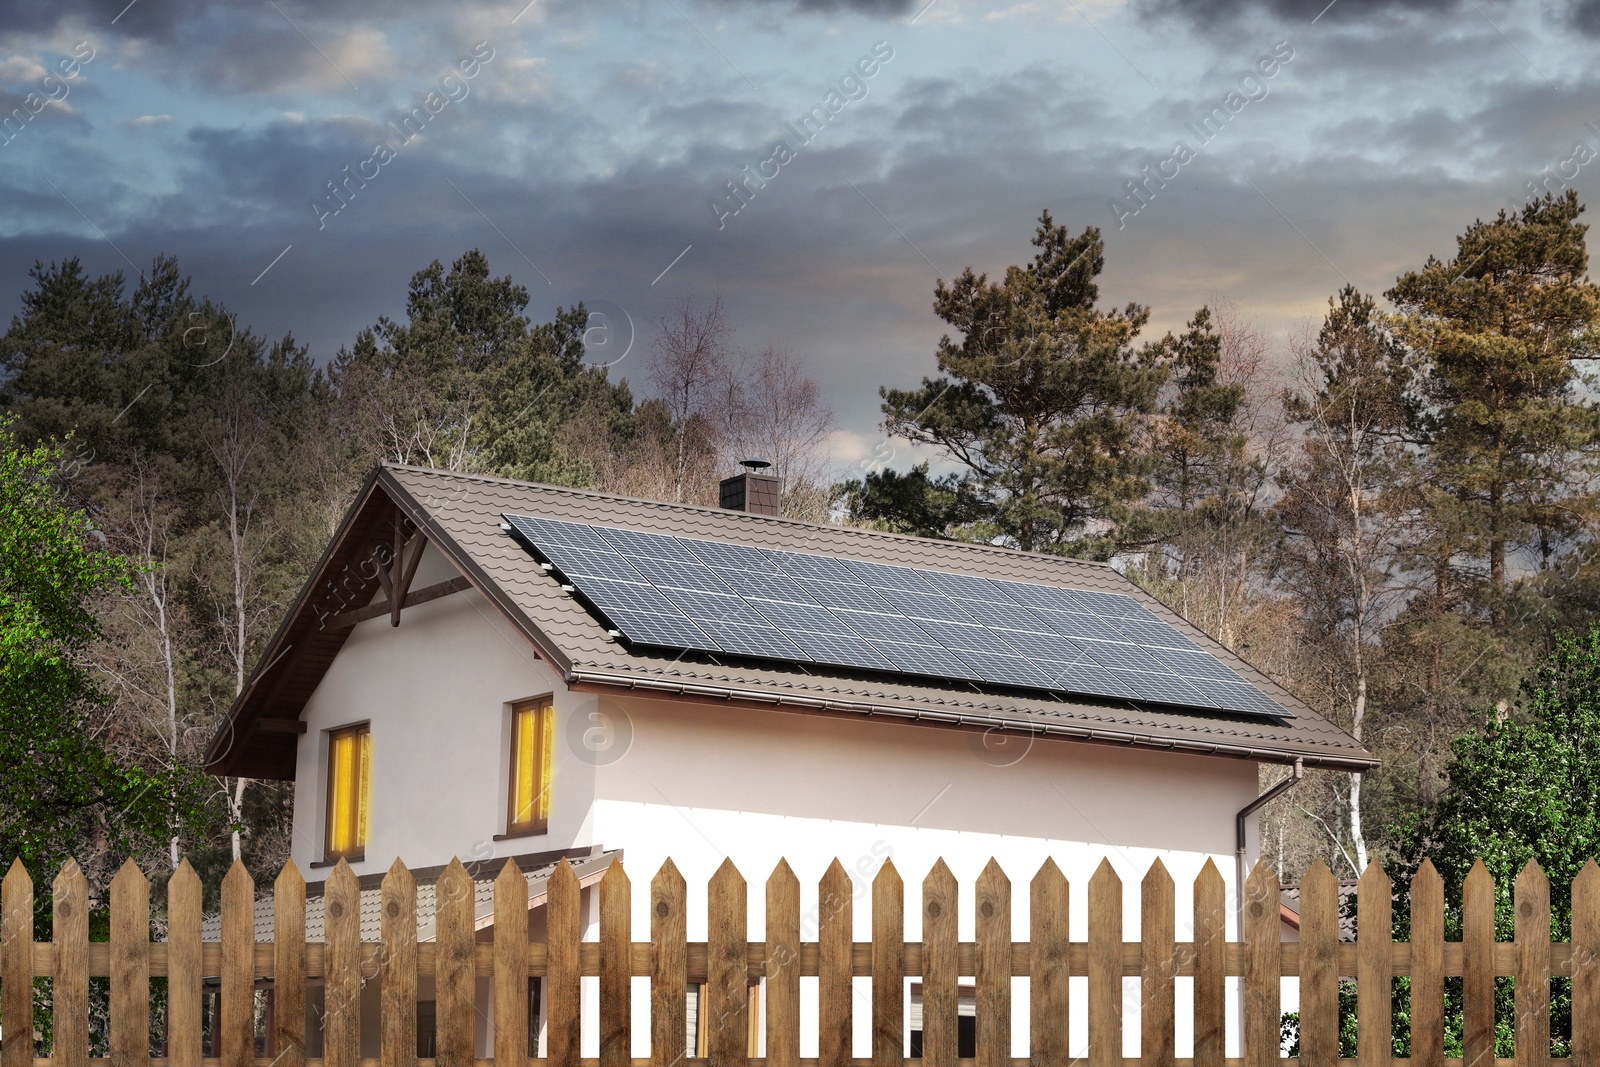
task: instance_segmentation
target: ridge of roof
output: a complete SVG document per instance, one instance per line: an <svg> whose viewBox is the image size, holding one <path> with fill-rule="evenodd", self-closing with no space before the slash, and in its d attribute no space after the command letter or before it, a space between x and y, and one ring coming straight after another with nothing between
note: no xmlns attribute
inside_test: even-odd
<svg viewBox="0 0 1600 1067"><path fill-rule="evenodd" d="M973 551L987 556L1010 557L1035 561L1043 559L1069 566L1090 568L1126 577L1110 563L1042 552L1030 552L988 543L935 539L864 527L811 521L780 515L763 515L706 505L655 500L537 482L518 481L495 476L384 462L382 469L409 473L446 480L472 481L515 489L534 489L549 493L587 499L601 504L641 506L656 511L696 514L755 525L779 525L801 530L847 534L854 537L922 547L932 543L944 548Z"/></svg>

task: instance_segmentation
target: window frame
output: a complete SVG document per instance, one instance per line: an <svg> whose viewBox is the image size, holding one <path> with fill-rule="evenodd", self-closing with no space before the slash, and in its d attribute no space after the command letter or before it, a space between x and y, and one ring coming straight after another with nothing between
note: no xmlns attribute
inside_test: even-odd
<svg viewBox="0 0 1600 1067"><path fill-rule="evenodd" d="M507 770L506 787L505 831L501 838L543 835L549 832L550 811L552 804L554 748L553 742L554 724L553 693L513 702L509 709L508 757L503 764ZM535 737L531 752L536 762L532 770L534 785L542 785L541 794L535 794L532 815L525 822L517 819L519 763L523 748L520 743L519 726L522 716L531 712Z"/></svg>
<svg viewBox="0 0 1600 1067"><path fill-rule="evenodd" d="M325 769L325 830L323 860L325 864L334 864L342 859L349 863L364 860L367 841L364 837L351 848L339 850L334 847L334 823L337 810L335 791L338 782L334 764L335 745L345 737L365 738L365 744L358 740L356 752L359 761L356 770L354 815L356 823L354 836L359 836L363 824L370 828L371 730L369 722L360 722L328 730Z"/></svg>

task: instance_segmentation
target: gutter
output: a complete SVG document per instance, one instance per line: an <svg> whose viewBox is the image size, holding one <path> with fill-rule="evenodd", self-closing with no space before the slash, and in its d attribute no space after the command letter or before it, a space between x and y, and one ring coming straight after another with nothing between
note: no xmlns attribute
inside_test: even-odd
<svg viewBox="0 0 1600 1067"><path fill-rule="evenodd" d="M1302 758L1296 758L1291 774L1273 785L1238 811L1236 815L1236 937L1241 944L1244 939L1245 884L1247 879L1246 829L1247 818L1269 802L1300 783L1304 777L1304 762ZM1239 999L1241 1035L1244 1031L1244 997ZM1280 903L1280 920L1284 909ZM1298 930L1298 920L1294 925Z"/></svg>
<svg viewBox="0 0 1600 1067"><path fill-rule="evenodd" d="M1015 731L1023 734L1121 745L1146 747L1280 764L1291 762L1288 753L1232 743L1149 736L1131 731L1044 721L1025 721L999 716L871 703L789 693L740 690L724 686L573 669L566 670L564 679L569 687L596 686L773 706L789 706L814 711L872 717L885 717L943 726L966 726ZM1298 781L1305 764L1321 768L1363 772L1379 765L1377 760L1324 758L1297 755L1292 758L1297 768L1293 781ZM1262 803L1263 799L1240 814L1240 821ZM1277 794L1269 791L1266 800Z"/></svg>
<svg viewBox="0 0 1600 1067"><path fill-rule="evenodd" d="M1304 774L1304 764L1303 757L1296 757L1291 775L1275 784L1238 811L1236 815L1236 858L1238 863L1240 895L1242 901L1242 889L1245 878L1246 846L1246 819L1269 802L1303 780Z"/></svg>

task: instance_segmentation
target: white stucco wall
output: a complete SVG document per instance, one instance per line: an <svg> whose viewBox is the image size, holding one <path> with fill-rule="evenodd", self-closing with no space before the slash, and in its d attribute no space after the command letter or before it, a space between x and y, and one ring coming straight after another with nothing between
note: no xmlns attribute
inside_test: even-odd
<svg viewBox="0 0 1600 1067"><path fill-rule="evenodd" d="M369 834L364 860L351 865L357 875L384 872L397 855L412 867L432 866L458 855L464 862L590 843L585 823L592 794L586 764L567 771L559 755L552 785L552 816L549 834L496 842L505 829L509 707L510 703L559 691L560 679L511 625L476 591L470 590L406 609L397 629L385 617L358 623L303 711L307 729L299 740L291 856L311 880L320 879L325 839L326 780L323 774L328 731L361 722L370 722L372 753ZM429 547L412 585L421 588L456 576L451 564Z"/></svg>
<svg viewBox="0 0 1600 1067"><path fill-rule="evenodd" d="M870 879L890 857L906 882L906 938L920 939L920 884L937 857L945 858L962 887L961 937L972 938L971 884L992 856L1012 880L1013 939L1028 937L1028 883L1048 855L1071 882L1072 937L1083 940L1088 879L1104 857L1123 880L1125 940L1139 937L1139 881L1158 856L1176 881L1178 939L1189 939L1192 880L1209 856L1233 892L1233 814L1257 794L1256 766L1240 761L1057 741L986 743L983 735L883 721L572 692L483 597L470 591L408 609L398 630L384 617L358 625L305 709L297 776L293 857L312 880L322 876L326 731L364 721L372 727L370 838L357 874L381 873L397 855L414 867L596 844L623 849L634 889L634 940L649 938L648 883L669 855L689 883L691 940L704 939L705 883L726 855L749 881L750 939L763 939L764 882L781 856L800 878L804 937L815 937L816 882L836 855L856 879L855 939L870 939ZM549 833L504 840L507 723L511 702L552 693L557 719ZM802 1056L815 1056L815 978L802 981ZM857 980L855 1055L869 1055L868 982ZM1015 980L1014 1055L1026 1055L1027 981ZM1086 1049L1086 987L1079 978L1073 988L1073 1053ZM1189 979L1178 979L1178 1056L1190 1055ZM451 565L429 549L413 588L453 577ZM647 999L642 978L636 996L635 1056L648 1047ZM1137 1055L1137 981L1128 980L1126 1055ZM596 1019L588 1012L585 1055L595 1055Z"/></svg>
<svg viewBox="0 0 1600 1067"><path fill-rule="evenodd" d="M690 940L705 938L705 883L728 855L749 883L750 938L764 938L764 884L781 857L801 880L802 938L814 940L818 882L832 858L839 858L855 881L854 939L870 941L870 882L885 859L892 859L906 885L905 937L920 940L920 882L942 856L961 886L960 937L974 937L971 885L993 857L1011 880L1013 938L1027 940L1029 883L1047 856L1054 859L1071 884L1070 913L1074 939L1085 937L1088 881L1104 858L1123 881L1125 939L1139 938L1140 882L1158 856L1174 879L1179 941L1192 938L1192 883L1208 857L1233 885L1233 814L1257 794L1254 764L1158 752L1043 740L990 750L981 735L880 720L849 719L655 700L590 697L572 710L632 736L627 753L598 769L593 825L596 840L623 844L635 894L635 937L643 940L649 929L647 884L669 855L690 887ZM857 979L856 1056L870 1056L870 984ZM802 981L802 1056L815 1056L815 979ZM1014 1055L1026 1056L1027 981L1017 979L1014 992ZM1074 1055L1086 1052L1087 980L1074 981ZM1125 1013L1130 1021L1126 1055L1137 1056L1137 982L1129 979ZM1190 1021L1183 1009L1190 981L1179 979L1179 1055L1190 1054ZM636 1043L647 1040L648 1028L636 1027Z"/></svg>

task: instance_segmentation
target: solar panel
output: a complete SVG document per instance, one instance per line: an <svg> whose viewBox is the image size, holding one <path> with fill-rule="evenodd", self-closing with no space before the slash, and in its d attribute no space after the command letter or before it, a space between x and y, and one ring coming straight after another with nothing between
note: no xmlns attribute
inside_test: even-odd
<svg viewBox="0 0 1600 1067"><path fill-rule="evenodd" d="M918 644L889 641L876 641L875 646L878 651L895 663L898 670L931 678L976 681L984 681L977 670L948 650L929 644Z"/></svg>
<svg viewBox="0 0 1600 1067"><path fill-rule="evenodd" d="M929 588L918 571L908 568L851 560L843 560L847 567L869 585L877 589L890 589L924 593L929 592Z"/></svg>
<svg viewBox="0 0 1600 1067"><path fill-rule="evenodd" d="M895 613L893 607L882 599L869 588L859 583L849 584L838 582L796 578L797 582L812 599L823 605L840 610L865 610L883 613Z"/></svg>
<svg viewBox="0 0 1600 1067"><path fill-rule="evenodd" d="M633 556L651 557L677 561L693 561L694 557L680 541L674 537L613 528L597 528L609 543L620 551Z"/></svg>
<svg viewBox="0 0 1600 1067"><path fill-rule="evenodd" d="M893 671L899 669L855 633L819 632L786 628L785 635L810 656L814 662L879 671Z"/></svg>
<svg viewBox="0 0 1600 1067"><path fill-rule="evenodd" d="M1280 718L1293 715L1132 596L927 570L814 554L507 514L505 519L517 537L631 644L789 663L809 663L1086 696Z"/></svg>
<svg viewBox="0 0 1600 1067"><path fill-rule="evenodd" d="M782 572L799 581L814 580L859 585L859 578L841 559L777 550L771 550L766 553L777 565Z"/></svg>

